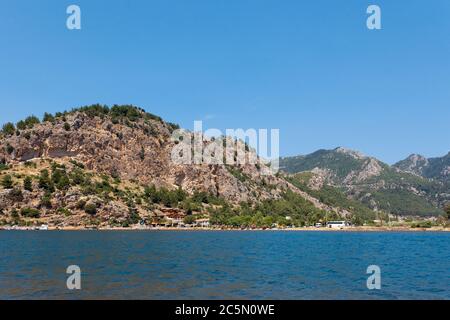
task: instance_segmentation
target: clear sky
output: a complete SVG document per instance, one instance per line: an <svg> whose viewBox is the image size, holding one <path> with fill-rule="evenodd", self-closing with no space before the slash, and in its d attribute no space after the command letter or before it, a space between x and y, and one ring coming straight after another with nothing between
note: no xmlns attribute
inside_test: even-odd
<svg viewBox="0 0 450 320"><path fill-rule="evenodd" d="M396 162L412 153L420 153L426 156L442 156L450 150L450 0L371 1L355 0L272 0L116 0L39 0L0 0L0 122L16 121L30 114L41 116L45 111L54 112L92 103L113 104L134 104L192 130L194 120L204 120L205 128L280 128L282 156L309 153L321 148L333 148L340 146L356 149L390 163ZM366 9L369 4L378 4L382 11L382 30L371 31L366 28ZM82 13L82 29L70 31L66 27L66 7L71 4L80 5Z"/></svg>

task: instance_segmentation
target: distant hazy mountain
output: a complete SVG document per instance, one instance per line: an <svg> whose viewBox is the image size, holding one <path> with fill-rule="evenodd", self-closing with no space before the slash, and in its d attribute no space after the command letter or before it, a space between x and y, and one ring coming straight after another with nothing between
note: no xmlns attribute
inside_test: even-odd
<svg viewBox="0 0 450 320"><path fill-rule="evenodd" d="M316 189L325 186L338 187L354 200L358 200L369 208L401 215L435 215L442 214L442 208L450 199L450 194L448 180L450 155L441 158L427 159L417 155L413 155L393 166L384 163L372 157L365 156L359 152L343 148L337 148L333 150L320 150L308 155L282 158L280 164L283 171L290 173L309 172L313 174L312 184ZM313 185L319 181L319 185Z"/></svg>

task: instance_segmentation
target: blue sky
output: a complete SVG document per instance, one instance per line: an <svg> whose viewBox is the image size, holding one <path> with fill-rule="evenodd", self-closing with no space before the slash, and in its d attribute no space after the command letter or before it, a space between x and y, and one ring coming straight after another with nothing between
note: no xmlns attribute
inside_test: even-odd
<svg viewBox="0 0 450 320"><path fill-rule="evenodd" d="M305 154L321 148L350 147L392 163L416 152L428 156L440 156L450 151L450 4L449 0L371 1L354 0L276 1L252 0L179 0L117 1L95 0L49 1L0 0L0 122L16 121L30 114L42 115L44 111L54 112L92 103L115 104L132 103L192 130L194 120L204 120L204 128L280 128L281 155ZM82 13L82 30L72 32L66 28L66 7L71 4L80 5ZM382 30L371 31L366 28L366 9L369 4L378 4L382 11Z"/></svg>

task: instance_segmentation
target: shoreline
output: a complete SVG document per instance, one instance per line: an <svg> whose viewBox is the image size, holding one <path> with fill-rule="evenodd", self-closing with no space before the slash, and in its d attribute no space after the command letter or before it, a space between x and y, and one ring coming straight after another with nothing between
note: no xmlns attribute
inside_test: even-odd
<svg viewBox="0 0 450 320"><path fill-rule="evenodd" d="M14 228L10 227L0 227L0 231L131 231L181 231L191 231L195 232L202 231L222 231L227 232L231 231L250 232L317 232L391 232L450 232L450 228L439 227L425 228L395 227L358 227L336 228L317 228L313 227L297 228L284 228L264 229L260 228L252 229L226 228L204 228L198 227L186 228L170 227L148 228L137 227L125 228L118 227L114 228L72 227L49 227L48 230L40 230L34 227L18 227Z"/></svg>

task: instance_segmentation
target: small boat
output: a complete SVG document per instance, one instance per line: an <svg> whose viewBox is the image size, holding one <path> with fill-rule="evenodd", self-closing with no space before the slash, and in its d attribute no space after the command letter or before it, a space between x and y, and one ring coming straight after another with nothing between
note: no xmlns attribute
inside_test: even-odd
<svg viewBox="0 0 450 320"><path fill-rule="evenodd" d="M48 225L41 225L38 230L41 231L47 231L48 229Z"/></svg>

